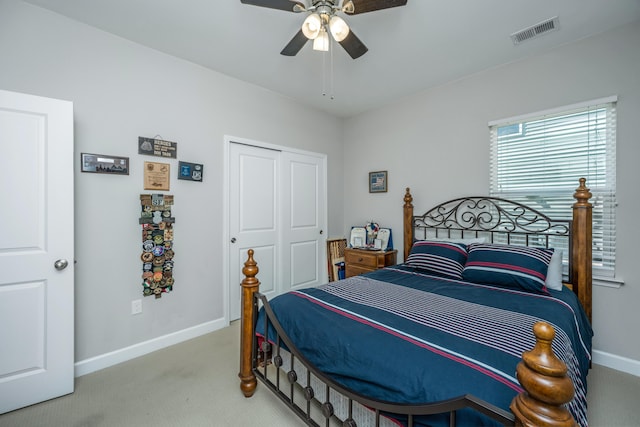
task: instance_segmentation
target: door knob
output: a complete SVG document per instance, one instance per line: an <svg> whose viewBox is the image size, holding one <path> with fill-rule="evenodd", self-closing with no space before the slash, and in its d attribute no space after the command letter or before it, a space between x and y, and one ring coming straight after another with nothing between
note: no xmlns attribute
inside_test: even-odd
<svg viewBox="0 0 640 427"><path fill-rule="evenodd" d="M323 230L320 230L319 233L321 236L323 234Z"/></svg>
<svg viewBox="0 0 640 427"><path fill-rule="evenodd" d="M56 270L64 270L68 265L68 261L65 259L60 259L56 261L55 260L54 266Z"/></svg>
<svg viewBox="0 0 640 427"><path fill-rule="evenodd" d="M234 237L232 238L231 239L231 243L235 243L236 242L236 238Z"/></svg>

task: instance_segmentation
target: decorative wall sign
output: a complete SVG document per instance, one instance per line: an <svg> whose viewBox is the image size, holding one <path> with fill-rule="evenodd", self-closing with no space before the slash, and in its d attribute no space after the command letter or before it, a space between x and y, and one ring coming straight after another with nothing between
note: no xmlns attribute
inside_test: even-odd
<svg viewBox="0 0 640 427"><path fill-rule="evenodd" d="M179 161L178 179L184 180L197 181L202 182L203 178L203 164L198 164Z"/></svg>
<svg viewBox="0 0 640 427"><path fill-rule="evenodd" d="M129 175L129 157L120 157L97 154L81 153L81 171L84 172L99 173L112 174Z"/></svg>
<svg viewBox="0 0 640 427"><path fill-rule="evenodd" d="M166 163L148 162L144 162L144 190L159 190L170 191L170 164Z"/></svg>
<svg viewBox="0 0 640 427"><path fill-rule="evenodd" d="M149 296L153 295L158 299L164 293L172 292L174 283L173 272L174 265L173 236L173 225L176 219L171 216L171 208L174 202L173 195L159 194L140 194L141 214L139 222L142 226L142 253L140 257L142 262L142 278L143 296Z"/></svg>
<svg viewBox="0 0 640 427"><path fill-rule="evenodd" d="M387 192L387 171L378 171L374 172L369 172L369 193Z"/></svg>
<svg viewBox="0 0 640 427"><path fill-rule="evenodd" d="M138 154L150 155L167 158L177 158L177 142L167 141L153 138L139 137L138 146Z"/></svg>

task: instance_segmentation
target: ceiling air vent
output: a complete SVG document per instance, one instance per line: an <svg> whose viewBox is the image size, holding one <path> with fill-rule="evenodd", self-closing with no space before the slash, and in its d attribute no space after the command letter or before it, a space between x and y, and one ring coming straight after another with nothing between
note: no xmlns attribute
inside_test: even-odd
<svg viewBox="0 0 640 427"><path fill-rule="evenodd" d="M514 44L517 45L525 41L542 35L559 28L559 22L557 16L532 26L511 34L511 38Z"/></svg>

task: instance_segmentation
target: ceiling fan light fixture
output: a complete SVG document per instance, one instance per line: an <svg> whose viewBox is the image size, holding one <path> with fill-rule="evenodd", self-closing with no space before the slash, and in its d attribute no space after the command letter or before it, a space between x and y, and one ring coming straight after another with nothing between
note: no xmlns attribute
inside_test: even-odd
<svg viewBox="0 0 640 427"><path fill-rule="evenodd" d="M302 31L305 36L309 39L316 39L320 33L322 26L321 19L317 14L313 13L308 16L304 21L302 25Z"/></svg>
<svg viewBox="0 0 640 427"><path fill-rule="evenodd" d="M348 25L341 17L337 16L333 16L330 21L329 26L330 31L333 37L337 42L342 42L348 35L350 30Z"/></svg>
<svg viewBox="0 0 640 427"><path fill-rule="evenodd" d="M329 37L327 31L322 27L317 37L314 39L313 44L313 50L319 51L323 51L325 52L329 50Z"/></svg>
<svg viewBox="0 0 640 427"><path fill-rule="evenodd" d="M337 41L352 59L357 59L369 50L343 20L335 18L336 13L344 13L348 15L359 14L402 6L406 5L408 0L241 0L241 3L246 4L291 12L309 12L302 26L280 53L286 56L294 56L299 52L309 39L315 40L323 30L323 38L317 44L316 49L330 50L331 38Z"/></svg>

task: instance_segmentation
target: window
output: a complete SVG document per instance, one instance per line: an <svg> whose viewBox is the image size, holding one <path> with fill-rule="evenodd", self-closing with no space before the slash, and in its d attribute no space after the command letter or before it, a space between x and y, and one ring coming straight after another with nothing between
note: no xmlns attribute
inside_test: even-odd
<svg viewBox="0 0 640 427"><path fill-rule="evenodd" d="M489 123L491 143L491 164L490 195L522 202L537 209L554 219L571 219L570 207L574 202L572 196L580 177L584 177L593 195L593 276L614 277L615 267L615 256L616 154L616 98L612 97L550 111L498 121Z"/></svg>

